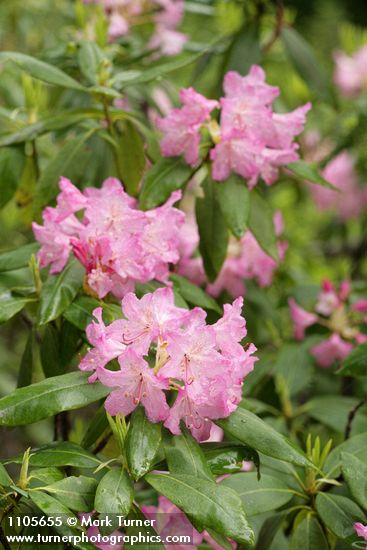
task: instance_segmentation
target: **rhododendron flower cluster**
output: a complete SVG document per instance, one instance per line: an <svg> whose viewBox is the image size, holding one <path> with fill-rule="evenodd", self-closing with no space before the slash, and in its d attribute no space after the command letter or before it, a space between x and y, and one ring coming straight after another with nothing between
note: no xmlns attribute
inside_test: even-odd
<svg viewBox="0 0 367 550"><path fill-rule="evenodd" d="M254 187L260 176L269 186L276 181L279 167L295 161L299 158L297 152L298 144L294 142L294 137L303 131L306 114L311 107L310 102L289 113L277 113L273 111L272 103L279 94L279 88L266 83L264 69L254 64L245 78L232 70L224 76L224 96L218 101L207 99L192 88L180 90L180 98L183 106L172 110L166 117L157 120L157 126L164 134L161 144L161 151L164 156L173 156L184 155L186 162L194 167L198 162L202 128L208 128L214 144L209 153L212 164L212 178L221 182L228 178L232 171L247 179L250 188ZM220 107L220 125L210 117L212 111Z"/></svg>
<svg viewBox="0 0 367 550"><path fill-rule="evenodd" d="M175 55L180 53L187 39L186 35L176 30L177 26L181 23L184 11L184 0L84 0L85 3L92 3L101 4L104 8L109 20L108 36L111 42L128 34L132 26L144 22L154 23L154 31L152 36L148 45L150 49L159 49L163 55Z"/></svg>
<svg viewBox="0 0 367 550"><path fill-rule="evenodd" d="M335 64L334 81L344 95L348 97L352 97L357 95L367 89L367 45L364 45L351 56L349 56L342 51L338 51L334 53Z"/></svg>
<svg viewBox="0 0 367 550"><path fill-rule="evenodd" d="M86 270L87 291L102 298L110 292L119 298L134 289L136 282L145 282L155 279L168 283L168 264L178 262L179 229L184 222L185 214L172 205L181 198L181 192L174 192L166 203L155 209L144 212L138 210L136 200L126 194L120 182L114 178L108 178L103 184L101 189L87 188L81 193L68 179L62 177L59 183L61 191L57 198L56 208L48 207L43 212L43 226L33 223L33 231L41 246L38 256L41 268L50 265L50 273L54 274L63 270L71 253L79 260ZM83 216L77 215L83 212Z"/></svg>
<svg viewBox="0 0 367 550"><path fill-rule="evenodd" d="M193 215L188 214L180 236L180 260L177 266L176 271L198 285L206 284L206 291L216 298L225 290L234 298L244 295L246 291L244 279L254 279L262 287L266 287L271 284L274 271L278 263L262 249L254 236L250 231L246 231L240 241L231 236L228 248L227 257L217 278L214 283L207 283L202 258L196 254L199 242L199 235L197 225ZM278 210L274 216L275 234L279 237L283 231L283 226L281 214ZM287 242L279 240L277 244L278 249L279 261L283 261L287 246Z"/></svg>
<svg viewBox="0 0 367 550"><path fill-rule="evenodd" d="M330 329L331 335L310 350L320 367L330 367L335 361L339 362L345 359L356 345L367 340L367 334L363 331L363 327L367 322L367 300L360 300L350 303L350 281L342 281L338 292L330 281L325 280L313 312L307 311L297 304L293 298L289 299L290 312L294 326L294 335L297 340L304 340L306 329L312 325L319 324Z"/></svg>
<svg viewBox="0 0 367 550"><path fill-rule="evenodd" d="M365 211L367 207L367 187L360 185L355 169L355 158L347 151L342 151L327 164L321 174L325 179L336 187L338 191L331 190L325 187L310 184L311 192L318 207L322 210L333 210L338 213L341 219L345 221L349 219L357 217Z"/></svg>
<svg viewBox="0 0 367 550"><path fill-rule="evenodd" d="M224 316L213 325L206 324L206 311L197 307L190 311L175 306L173 290L167 287L145 295L139 300L134 293L127 294L121 302L124 319L116 320L106 326L103 321L101 307L94 311L95 320L87 327L87 338L93 346L81 361L80 370L93 371L90 381L99 380L104 385L112 389L104 405L110 415L128 415L141 403L144 407L149 420L153 422L164 421L164 425L174 434L180 434L180 423L182 419L197 440L206 440L210 437L211 420L228 416L236 409L242 396L243 379L252 369L256 359L253 355L257 348L252 344L245 350L240 343L247 333L245 320L241 315L243 299L239 298L231 305L224 305ZM176 393L175 403L170 408L165 395L169 389ZM107 364L113 359L118 359L119 369L114 371L108 369Z"/></svg>

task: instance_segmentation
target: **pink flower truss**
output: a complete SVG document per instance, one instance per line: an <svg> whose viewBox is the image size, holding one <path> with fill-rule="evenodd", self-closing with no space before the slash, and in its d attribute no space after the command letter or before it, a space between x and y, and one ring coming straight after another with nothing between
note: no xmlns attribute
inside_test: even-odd
<svg viewBox="0 0 367 550"><path fill-rule="evenodd" d="M352 97L357 95L366 89L367 75L367 44L350 56L341 51L335 52L334 56L335 62L334 82L345 96Z"/></svg>
<svg viewBox="0 0 367 550"><path fill-rule="evenodd" d="M279 89L266 83L263 68L253 64L247 76L243 77L233 71L228 72L224 79L224 96L220 100L220 127L213 138L215 145L210 151L210 157L213 162L212 169L212 178L219 181L226 180L233 171L248 180L248 184L251 189L261 176L269 186L276 181L279 167L295 161L299 158L297 153L298 145L294 141L295 136L303 131L306 114L312 106L308 103L289 113L273 113L272 103L279 94ZM216 105L191 89L182 92L190 92L190 104L198 104L210 106L193 125L190 116L186 116L189 110L182 98L183 108L173 110L169 115L159 121L157 125L164 135L160 145L163 156L176 156L184 154L186 162L191 165L195 165L199 159L200 128L206 125L210 132L209 115Z"/></svg>
<svg viewBox="0 0 367 550"><path fill-rule="evenodd" d="M245 351L240 342L246 335L246 324L242 314L243 298L237 298L232 305L224 305L224 316L214 325L206 325L204 309L196 308L190 311L175 306L173 291L167 287L145 295L140 300L132 293L126 295L122 301L123 320L116 320L107 326L103 323L100 307L93 312L97 322L93 321L87 329L87 336L92 346L80 363L81 370L93 371L90 381L98 380L112 390L106 401L106 410L112 415L128 415L141 403L144 407L148 418L153 422L164 421L164 425L176 434L180 434L180 423L182 419L198 440L205 440L209 438L213 420L228 416L236 409L242 397L243 379L252 371L256 359L253 355L257 348L251 343ZM172 407L167 406L166 395L167 390L175 391L177 395ZM107 361L118 358L119 369L113 371L106 368ZM155 359L151 367L148 361L155 354Z"/></svg>
<svg viewBox="0 0 367 550"><path fill-rule="evenodd" d="M166 203L162 206L146 212L139 211L136 206L136 201L126 194L120 182L114 178L106 179L101 189L87 188L82 194L67 178L61 178L60 183L61 192L58 196L56 208L46 208L43 213L43 226L33 223L33 229L36 239L42 244L38 257L41 268L50 265L50 274L59 273L64 268L71 252L82 264L86 270L86 278L88 286L100 299L110 292L119 298L134 289L136 282L146 282L155 278L165 283L168 279L168 265L178 263L179 230L184 221L184 214L172 205L181 198L181 192L174 192ZM83 210L84 214L81 219L74 214Z"/></svg>
<svg viewBox="0 0 367 550"><path fill-rule="evenodd" d="M278 264L274 259L266 254L260 246L251 232L247 231L239 241L231 237L228 249L227 257L215 282L207 284L206 291L216 298L225 290L233 297L243 296L246 291L244 279L255 279L262 288L271 285L273 274ZM201 285L206 282L206 278L201 257L195 254L199 241L198 228L194 217L189 213L180 235L181 240L180 247L181 256L176 271L196 284ZM275 232L279 237L283 229L280 212L276 212L274 218ZM279 261L283 262L288 243L278 240L278 247Z"/></svg>
<svg viewBox="0 0 367 550"><path fill-rule="evenodd" d="M330 281L324 280L315 307L315 312L309 312L298 305L294 299L289 299L290 314L293 322L295 339L304 340L306 329L310 326L318 323L329 329L330 335L324 340L312 348L311 352L319 366L326 368L331 367L335 362L339 363L347 357L356 345L367 340L367 336L363 330L363 326L367 320L364 316L365 310L365 300L358 300L350 305L349 301L351 289L349 281L343 281L337 291Z"/></svg>
<svg viewBox="0 0 367 550"><path fill-rule="evenodd" d="M109 21L108 36L110 41L112 42L128 34L131 28L135 23L139 23L139 20L143 15L146 20L154 24L154 31L148 46L152 49L159 49L161 55L175 55L181 52L188 37L175 29L181 23L184 13L184 0L84 0L85 3L92 3L101 4L104 8Z"/></svg>

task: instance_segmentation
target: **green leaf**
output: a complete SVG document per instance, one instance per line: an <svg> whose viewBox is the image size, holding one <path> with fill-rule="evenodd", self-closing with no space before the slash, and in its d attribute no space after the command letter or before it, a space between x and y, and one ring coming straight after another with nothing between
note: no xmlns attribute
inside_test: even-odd
<svg viewBox="0 0 367 550"><path fill-rule="evenodd" d="M289 440L254 414L240 406L229 417L216 422L226 433L262 453L271 457L298 465L312 467L312 465L302 451Z"/></svg>
<svg viewBox="0 0 367 550"><path fill-rule="evenodd" d="M102 60L104 59L104 55L102 50L98 46L95 42L82 41L79 48L77 57L79 66L82 73L92 85L96 85L98 81L98 74Z"/></svg>
<svg viewBox="0 0 367 550"><path fill-rule="evenodd" d="M239 72L242 75L246 75L253 64L257 64L261 61L262 55L260 46L258 25L252 22L250 23L246 23L235 36L228 53L228 58L226 64L226 68L225 72L232 70Z"/></svg>
<svg viewBox="0 0 367 550"><path fill-rule="evenodd" d="M191 435L186 428L182 427L182 435L177 435L173 436L166 433L164 439L164 447L166 458L170 472L174 474L187 474L211 481L214 481L214 479L204 454L200 446L197 442Z"/></svg>
<svg viewBox="0 0 367 550"><path fill-rule="evenodd" d="M242 543L253 543L254 535L247 521L240 498L235 492L221 485L190 475L147 474L145 479L153 488L170 500L183 511L198 525L208 528Z"/></svg>
<svg viewBox="0 0 367 550"><path fill-rule="evenodd" d="M51 484L57 481L64 479L64 475L62 471L55 467L46 467L42 468L35 468L30 471L28 479L29 480L28 487L33 488L39 487Z"/></svg>
<svg viewBox="0 0 367 550"><path fill-rule="evenodd" d="M94 469L101 465L101 461L91 453L75 443L67 442L55 442L32 451L29 462L31 466L42 467L52 467L69 466L77 468L81 468ZM18 459L14 462L19 463L20 459Z"/></svg>
<svg viewBox="0 0 367 550"><path fill-rule="evenodd" d="M109 426L105 408L103 404L91 419L85 434L84 435L81 443L82 447L88 448L91 447Z"/></svg>
<svg viewBox="0 0 367 550"><path fill-rule="evenodd" d="M77 372L71 373L47 379L27 387L17 389L12 393L0 399L0 425L5 426L13 426L29 424L33 423L63 411L77 409L83 407L104 397L109 393L109 389L98 383L90 384L88 380L89 373Z"/></svg>
<svg viewBox="0 0 367 550"><path fill-rule="evenodd" d="M138 543L142 550L166 550L166 546L157 542L150 542L150 540L160 540L157 538L153 539L157 534L154 527L156 524L147 526L145 522L147 518L137 507L133 505L131 510L127 519L134 520L126 530L126 534L129 538L123 545L124 550L136 550L136 544L132 541L137 540L132 537L137 537L140 541L142 535L146 537L146 541L144 544ZM192 533L188 533L189 537Z"/></svg>
<svg viewBox="0 0 367 550"><path fill-rule="evenodd" d="M60 274L53 276L49 276L43 286L40 299L39 320L40 325L47 323L55 319L64 312L73 300L82 284L84 272L83 266L77 260L71 260L66 266Z"/></svg>
<svg viewBox="0 0 367 550"><path fill-rule="evenodd" d="M293 163L287 165L288 169L297 176L303 181L308 181L315 184L328 188L337 192L339 191L336 187L323 178L318 171L317 167L302 160L300 160Z"/></svg>
<svg viewBox="0 0 367 550"><path fill-rule="evenodd" d="M37 184L36 191L34 198L34 209L37 211L53 200L54 200L58 192L58 182L61 176L69 178L72 180L79 175L83 168L85 155L85 144L95 131L94 129L87 132L79 134L74 138L70 139L61 147L56 155L49 162L43 171Z"/></svg>
<svg viewBox="0 0 367 550"><path fill-rule="evenodd" d="M282 31L282 38L287 54L295 69L301 77L311 89L323 98L328 98L330 95L329 80L314 52L309 43L295 30L290 28L284 27Z"/></svg>
<svg viewBox="0 0 367 550"><path fill-rule="evenodd" d="M260 462L258 453L254 449L238 443L224 442L220 443L203 443L201 446L212 473L216 475L231 474L242 471L243 461L253 461L258 471L258 478L259 476L259 468Z"/></svg>
<svg viewBox="0 0 367 550"><path fill-rule="evenodd" d="M294 492L285 485L285 483L273 476L262 474L261 479L258 479L256 473L237 473L223 480L221 484L234 490L240 496L244 508L248 516L252 516L275 510L290 501L294 497Z"/></svg>
<svg viewBox="0 0 367 550"><path fill-rule="evenodd" d="M205 309L213 310L220 314L223 312L217 302L202 289L196 285L192 283L185 278L179 275L175 274L171 274L170 277L174 284L174 288L177 288L181 296L190 304L199 306Z"/></svg>
<svg viewBox="0 0 367 550"><path fill-rule="evenodd" d="M250 193L243 178L233 174L225 182L218 182L215 186L215 193L227 226L233 235L238 239L242 237L247 228L250 209Z"/></svg>
<svg viewBox="0 0 367 550"><path fill-rule="evenodd" d="M120 514L126 516L130 510L134 496L134 490L133 485L125 469L119 468L121 469L113 469L105 474L98 485L95 497L95 509L99 512L103 513Z"/></svg>
<svg viewBox="0 0 367 550"><path fill-rule="evenodd" d="M264 251L276 260L278 259L278 254L273 215L274 214L268 203L253 189L250 196L250 211L248 223L249 228Z"/></svg>
<svg viewBox="0 0 367 550"><path fill-rule="evenodd" d="M84 331L88 325L92 322L93 318L93 310L101 305L99 301L93 298L86 296L78 296L65 310L63 313L63 317L76 327Z"/></svg>
<svg viewBox="0 0 367 550"><path fill-rule="evenodd" d="M342 461L342 453L348 453L362 460L366 463L367 449L367 432L349 438L345 441L333 449L329 455L325 463L324 470L326 477L338 477L341 471Z"/></svg>
<svg viewBox="0 0 367 550"><path fill-rule="evenodd" d="M33 354L34 356L35 336L32 328L27 340L26 345L22 357L18 374L18 379L17 384L17 388L29 386L32 382L32 378L34 359Z"/></svg>
<svg viewBox="0 0 367 550"><path fill-rule="evenodd" d="M359 505L367 511L367 464L363 462L354 455L347 453L341 453L342 465L342 472L351 493L354 498Z"/></svg>
<svg viewBox="0 0 367 550"><path fill-rule="evenodd" d="M346 427L350 411L359 403L357 398L335 395L325 395L310 399L305 406L307 412L310 417L338 432L344 432Z"/></svg>
<svg viewBox="0 0 367 550"><path fill-rule="evenodd" d="M167 200L173 191L177 190L183 187L191 177L192 172L192 168L189 166L180 158L164 158L155 163L153 167L145 174L143 181L143 186L140 198L140 207L145 210L153 208L161 204Z"/></svg>
<svg viewBox="0 0 367 550"><path fill-rule="evenodd" d="M356 522L365 522L365 516L359 507L351 500L344 496L322 492L317 495L315 503L316 509L321 519L334 535L344 540L356 534L355 533L353 525Z"/></svg>
<svg viewBox="0 0 367 550"><path fill-rule="evenodd" d="M1 462L0 464L0 486L6 487L13 484L13 482L7 471L5 467Z"/></svg>
<svg viewBox="0 0 367 550"><path fill-rule="evenodd" d="M39 243L31 243L20 247L14 250L7 251L0 254L0 272L6 272L16 270L22 268L27 267L31 258L32 254L35 254L39 248Z"/></svg>
<svg viewBox="0 0 367 550"><path fill-rule="evenodd" d="M16 52L2 51L4 52L0 52L0 62L11 61L15 63L19 68L29 74L33 77L49 84L81 91L85 90L84 87L71 77L61 70L54 66L22 53Z"/></svg>
<svg viewBox="0 0 367 550"><path fill-rule="evenodd" d="M269 550L272 548L274 539L280 528L286 516L286 512L279 512L271 516L266 519L261 528L259 532L258 538L255 550Z"/></svg>
<svg viewBox="0 0 367 550"><path fill-rule="evenodd" d="M24 308L27 304L36 301L31 298L12 297L8 297L7 295L0 295L0 323L4 323L13 317Z"/></svg>
<svg viewBox="0 0 367 550"><path fill-rule="evenodd" d="M364 342L352 350L352 351L344 361L341 367L337 372L344 376L355 376L355 377L367 375L367 342Z"/></svg>
<svg viewBox="0 0 367 550"><path fill-rule="evenodd" d="M117 140L117 154L118 170L124 184L128 193L133 196L137 195L145 166L146 162L144 149L145 143L137 129L136 126L129 121L125 121L123 131L119 136Z"/></svg>
<svg viewBox="0 0 367 550"><path fill-rule="evenodd" d="M161 440L161 425L157 423L152 423L148 420L142 407L138 407L133 413L130 420L129 428L126 440L126 452L129 469L134 479L137 480L150 471L154 459L157 453Z"/></svg>
<svg viewBox="0 0 367 550"><path fill-rule="evenodd" d="M277 358L274 367L274 373L281 376L285 382L290 395L295 395L309 386L311 382L314 370L312 357L304 345L300 343L292 343L288 344L284 344L277 355Z"/></svg>
<svg viewBox="0 0 367 550"><path fill-rule="evenodd" d="M81 475L82 476L71 476L42 487L42 490L55 496L59 501L70 509L77 512L84 511L89 511L93 509L94 499L97 486L97 482L95 479Z"/></svg>
<svg viewBox="0 0 367 550"><path fill-rule="evenodd" d="M0 201L0 209L13 197L20 182L25 162L25 158L23 150L20 148L12 147L0 148L0 186L1 190Z"/></svg>
<svg viewBox="0 0 367 550"><path fill-rule="evenodd" d="M63 373L63 370L61 360L61 354L59 336L58 330L51 324L44 327L40 345L40 355L43 373L46 377L50 377L59 375Z"/></svg>
<svg viewBox="0 0 367 550"><path fill-rule="evenodd" d="M217 277L221 269L226 257L229 237L228 232L215 191L215 185L222 185L218 182L214 182L208 177L203 184L204 198L198 198L196 202L196 215L200 238L199 248L203 259L205 271L210 282L213 282Z"/></svg>
<svg viewBox="0 0 367 550"><path fill-rule="evenodd" d="M302 547L302 550L329 550L329 545L320 524L315 516L310 513L308 513L304 519L298 524L292 534L291 541L290 550L298 550Z"/></svg>

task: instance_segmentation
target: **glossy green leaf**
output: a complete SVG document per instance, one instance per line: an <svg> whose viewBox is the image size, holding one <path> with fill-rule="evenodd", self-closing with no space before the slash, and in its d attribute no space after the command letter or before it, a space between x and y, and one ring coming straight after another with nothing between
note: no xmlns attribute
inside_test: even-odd
<svg viewBox="0 0 367 550"><path fill-rule="evenodd" d="M292 533L290 550L298 550L302 547L302 550L329 550L329 546L327 540L320 524L316 517L309 512L304 519L300 522Z"/></svg>
<svg viewBox="0 0 367 550"><path fill-rule="evenodd" d="M358 403L358 399L351 397L335 395L324 395L322 396L314 397L307 402L306 407L307 412L310 417L338 432L344 433L348 420L349 413Z"/></svg>
<svg viewBox="0 0 367 550"><path fill-rule="evenodd" d="M95 42L82 41L79 48L77 57L79 66L82 73L87 79L93 85L97 84L98 80L98 74L102 60L104 59L104 55L102 50L98 46Z"/></svg>
<svg viewBox="0 0 367 550"><path fill-rule="evenodd" d="M4 51L0 53L0 62L11 61L17 65L22 70L28 73L33 77L49 84L81 91L83 91L84 87L71 77L64 72L53 65L51 65L33 57L24 54L19 52L14 52Z"/></svg>
<svg viewBox="0 0 367 550"><path fill-rule="evenodd" d="M75 443L69 442L55 442L32 451L29 462L31 466L40 467L60 467L69 466L83 469L85 468L90 469L90 468L94 469L100 466L101 461L91 453ZM20 459L15 461L19 463Z"/></svg>
<svg viewBox="0 0 367 550"><path fill-rule="evenodd" d="M233 70L238 72L242 75L246 75L253 64L258 64L261 60L262 55L260 46L259 35L259 29L257 24L253 22L249 23L246 23L235 36L228 53L228 57L226 63L226 71Z"/></svg>
<svg viewBox="0 0 367 550"><path fill-rule="evenodd" d="M367 464L367 432L351 437L333 449L325 462L324 471L327 477L338 477L341 472L342 460L342 453L348 453L360 459Z"/></svg>
<svg viewBox="0 0 367 550"><path fill-rule="evenodd" d="M82 285L84 272L83 266L75 260L71 260L59 275L49 276L43 286L40 299L39 320L40 325L47 323L55 319L65 311L75 297L79 289Z"/></svg>
<svg viewBox="0 0 367 550"><path fill-rule="evenodd" d="M5 467L1 462L0 464L0 486L6 487L13 484L13 482L7 471Z"/></svg>
<svg viewBox="0 0 367 550"><path fill-rule="evenodd" d="M309 87L323 98L328 98L330 94L329 81L328 77L324 71L311 46L296 30L285 26L282 31L282 38L287 54L295 69Z"/></svg>
<svg viewBox="0 0 367 550"><path fill-rule="evenodd" d="M159 493L165 496L188 515L196 524L210 528L239 542L246 543L253 543L254 537L253 532L247 521L240 498L235 492L221 485L190 475L170 474L147 474L144 479Z"/></svg>
<svg viewBox="0 0 367 550"><path fill-rule="evenodd" d="M164 441L164 449L169 470L173 474L185 474L194 476L214 482L214 479L204 454L200 446L187 430L182 426L182 435L176 436L165 434Z"/></svg>
<svg viewBox="0 0 367 550"><path fill-rule="evenodd" d="M109 426L105 408L103 404L91 419L85 434L84 435L81 444L83 447L87 448L91 447Z"/></svg>
<svg viewBox="0 0 367 550"><path fill-rule="evenodd" d="M139 189L139 185L141 181L146 162L145 154L144 150L145 144L143 139L135 125L129 121L125 121L122 133L117 137L116 154L119 172L127 192L132 196L136 196Z"/></svg>
<svg viewBox="0 0 367 550"><path fill-rule="evenodd" d="M5 293L5 295L0 296L0 323L4 323L13 317L23 309L26 305L35 301L35 300L31 298L15 297L8 297Z"/></svg>
<svg viewBox="0 0 367 550"><path fill-rule="evenodd" d="M287 487L284 482L273 476L262 474L261 479L258 479L256 473L237 473L223 480L221 484L234 490L240 496L244 508L248 516L252 516L275 510L290 501L294 495L292 490Z"/></svg>
<svg viewBox="0 0 367 550"><path fill-rule="evenodd" d="M209 281L213 282L218 275L226 258L229 236L225 220L222 213L215 191L215 186L221 184L208 178L203 182L204 198L198 198L196 202L196 215L200 238L199 248L203 259L204 267Z"/></svg>
<svg viewBox="0 0 367 550"><path fill-rule="evenodd" d="M307 181L330 189L338 192L338 189L322 177L316 167L302 160L300 160L293 163L287 165L288 169L297 176L303 181Z"/></svg>
<svg viewBox="0 0 367 550"><path fill-rule="evenodd" d="M282 512L278 512L278 513L271 516L266 519L263 524L259 532L256 545L255 550L270 550L273 544L274 539L286 517L286 513Z"/></svg>
<svg viewBox="0 0 367 550"><path fill-rule="evenodd" d="M231 474L242 471L243 461L253 461L259 473L259 468L260 462L258 453L254 449L238 443L224 442L219 443L202 443L201 446L212 473L216 475Z"/></svg>
<svg viewBox="0 0 367 550"><path fill-rule="evenodd" d="M189 166L180 158L164 158L155 163L153 167L145 174L143 181L143 186L140 198L140 207L145 210L153 208L161 204L167 200L173 191L180 189L189 181L193 169Z"/></svg>
<svg viewBox="0 0 367 550"><path fill-rule="evenodd" d="M247 228L250 209L250 193L244 179L234 174L233 173L225 182L218 182L215 186L215 193L227 226L233 235L238 239L242 237Z"/></svg>
<svg viewBox="0 0 367 550"><path fill-rule="evenodd" d="M25 348L22 357L18 373L17 388L25 387L31 384L32 380L33 369L34 363L34 348L36 344L35 337L33 330L32 329L27 339Z"/></svg>
<svg viewBox="0 0 367 550"><path fill-rule="evenodd" d="M97 511L103 513L120 514L125 516L128 514L132 504L134 496L134 490L132 482L125 469L119 468L121 469L113 469L106 473L101 480L98 485L96 493L94 506Z"/></svg>
<svg viewBox="0 0 367 550"><path fill-rule="evenodd" d="M58 330L51 324L44 326L40 344L40 358L43 372L46 377L50 377L59 375L63 373L63 370L61 361L60 338Z"/></svg>
<svg viewBox="0 0 367 550"><path fill-rule="evenodd" d="M256 450L264 454L284 461L303 466L312 466L312 465L301 450L289 440L261 419L254 414L240 406L230 417L215 422L229 435L237 439Z"/></svg>
<svg viewBox="0 0 367 550"><path fill-rule="evenodd" d="M91 323L93 318L93 310L101 305L96 299L86 296L78 296L65 310L63 313L63 317L76 327L82 330L86 329L87 325Z"/></svg>
<svg viewBox="0 0 367 550"><path fill-rule="evenodd" d="M77 512L84 511L89 511L93 509L95 493L97 486L97 482L95 479L81 475L82 476L70 476L46 486L42 487L42 490L52 495L63 504L72 510Z"/></svg>
<svg viewBox="0 0 367 550"><path fill-rule="evenodd" d="M367 464L355 456L349 453L341 453L342 465L342 472L351 493L354 498L359 505L367 511Z"/></svg>
<svg viewBox="0 0 367 550"><path fill-rule="evenodd" d="M62 471L58 468L54 467L44 467L42 468L32 468L29 473L28 480L29 481L28 486L30 488L36 488L47 485L51 484L64 479L64 475Z"/></svg>
<svg viewBox="0 0 367 550"><path fill-rule="evenodd" d="M315 503L316 509L320 517L325 524L336 537L343 539L347 539L355 534L354 528L353 526L355 522L365 522L365 516L361 509L350 499L344 496L322 492L317 495Z"/></svg>
<svg viewBox="0 0 367 550"><path fill-rule="evenodd" d="M338 374L345 376L355 376L355 377L367 375L367 341L354 348L348 356L343 362L341 367L338 371Z"/></svg>
<svg viewBox="0 0 367 550"><path fill-rule="evenodd" d="M72 180L82 173L85 162L86 154L86 143L94 131L94 130L88 132L82 133L73 138L68 140L59 150L57 154L50 160L43 171L37 184L34 200L34 207L36 211L44 206L55 198L59 190L58 183L61 176L67 177Z"/></svg>
<svg viewBox="0 0 367 550"><path fill-rule="evenodd" d="M13 147L14 148L6 147L0 149L0 186L1 190L0 199L0 208L2 208L14 195L20 181L24 166L25 160L24 152L21 148Z"/></svg>
<svg viewBox="0 0 367 550"><path fill-rule="evenodd" d="M109 389L98 383L90 384L88 380L89 373L78 372L74 372L69 374L53 377L23 388L19 388L12 393L0 399L0 425L7 426L13 426L29 424L33 423L63 411L81 408L104 397L109 393Z"/></svg>
<svg viewBox="0 0 367 550"><path fill-rule="evenodd" d="M0 254L0 272L6 272L16 270L22 268L27 267L31 258L32 254L35 254L39 248L38 243L31 243L20 247L13 250L7 251Z"/></svg>
<svg viewBox="0 0 367 550"><path fill-rule="evenodd" d="M250 212L248 222L249 228L264 251L276 260L278 259L278 255L275 231L274 222L273 218L274 214L267 201L266 201L254 190L252 190L250 196Z"/></svg>
<svg viewBox="0 0 367 550"><path fill-rule="evenodd" d="M126 442L126 452L129 469L134 479L137 480L150 471L154 459L157 453L161 440L161 425L157 423L152 423L148 420L142 407L138 407L133 413L131 417Z"/></svg>
<svg viewBox="0 0 367 550"><path fill-rule="evenodd" d="M223 312L217 302L202 289L196 285L192 283L185 278L179 275L175 274L171 274L170 277L174 284L174 288L178 288L177 289L186 302L203 308L215 311L220 314Z"/></svg>

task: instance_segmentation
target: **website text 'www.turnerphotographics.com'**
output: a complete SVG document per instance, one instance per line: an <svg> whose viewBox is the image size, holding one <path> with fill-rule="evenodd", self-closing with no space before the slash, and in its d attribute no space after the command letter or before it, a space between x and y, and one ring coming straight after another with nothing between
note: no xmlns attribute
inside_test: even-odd
<svg viewBox="0 0 367 550"><path fill-rule="evenodd" d="M126 518L122 515L112 514L100 514L98 518L89 513L79 515L79 517L62 515L48 516L44 515L34 516L9 516L5 537L9 547L14 548L23 543L32 544L63 545L77 547L81 544L88 543L98 547L104 545L118 549L127 545L133 546L146 545L163 545L168 547L172 545L192 545L194 536L193 528L190 524L179 525L173 514L157 514L155 519L134 519Z"/></svg>

